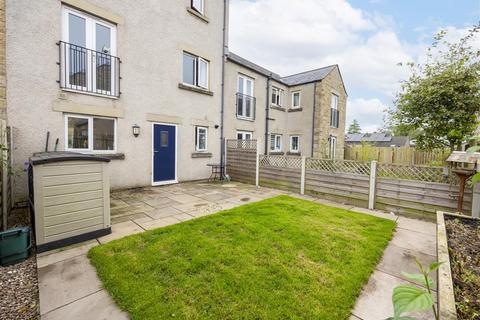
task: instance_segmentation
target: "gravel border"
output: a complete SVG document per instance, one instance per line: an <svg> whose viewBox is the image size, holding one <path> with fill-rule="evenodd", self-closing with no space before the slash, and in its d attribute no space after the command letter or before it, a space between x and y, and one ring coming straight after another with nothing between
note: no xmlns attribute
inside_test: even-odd
<svg viewBox="0 0 480 320"><path fill-rule="evenodd" d="M39 310L39 298L38 279L36 257L34 250L32 250L30 257L25 261L12 265L4 267L0 266L0 319L5 320L40 319ZM12 211L9 220L9 228L30 225L29 220L29 213L28 209L20 209Z"/></svg>

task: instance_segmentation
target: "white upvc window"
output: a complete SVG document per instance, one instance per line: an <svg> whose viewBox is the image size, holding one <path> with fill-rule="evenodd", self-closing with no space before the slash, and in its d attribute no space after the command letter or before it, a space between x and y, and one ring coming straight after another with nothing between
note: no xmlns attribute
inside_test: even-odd
<svg viewBox="0 0 480 320"><path fill-rule="evenodd" d="M298 153L299 151L299 136L290 136L290 152L294 153Z"/></svg>
<svg viewBox="0 0 480 320"><path fill-rule="evenodd" d="M253 79L239 73L238 79L237 90L237 117L242 118L253 119L255 110L254 85L254 79Z"/></svg>
<svg viewBox="0 0 480 320"><path fill-rule="evenodd" d="M198 56L185 52L183 52L183 84L191 86L199 87L204 89L208 89L209 85L209 61Z"/></svg>
<svg viewBox="0 0 480 320"><path fill-rule="evenodd" d="M200 152L204 152L207 151L208 143L208 128L206 127L197 126L195 131L196 151Z"/></svg>
<svg viewBox="0 0 480 320"><path fill-rule="evenodd" d="M339 117L338 102L339 98L338 95L332 93L331 96L331 113L330 124L332 128L338 128L339 126Z"/></svg>
<svg viewBox="0 0 480 320"><path fill-rule="evenodd" d="M204 13L204 0L191 0L191 8L200 13L203 15Z"/></svg>
<svg viewBox="0 0 480 320"><path fill-rule="evenodd" d="M301 92L299 91L292 93L292 108L300 108L301 106Z"/></svg>
<svg viewBox="0 0 480 320"><path fill-rule="evenodd" d="M115 80L117 76L116 41L116 25L110 23L93 16L66 6L62 6L62 39L65 44L64 52L61 59L65 69L61 73L61 80L64 87L70 89L108 95L116 95L118 89Z"/></svg>
<svg viewBox="0 0 480 320"><path fill-rule="evenodd" d="M281 152L282 150L282 135L278 134L271 134L270 149L273 152Z"/></svg>
<svg viewBox="0 0 480 320"><path fill-rule="evenodd" d="M117 126L116 119L111 118L77 115L65 115L65 150L70 151L101 153L112 153L116 152L117 136Z"/></svg>
<svg viewBox="0 0 480 320"><path fill-rule="evenodd" d="M237 131L237 139L240 140L252 140L253 134L252 132L246 131Z"/></svg>
<svg viewBox="0 0 480 320"><path fill-rule="evenodd" d="M272 91L271 100L272 105L282 107L283 103L283 100L284 90L276 87L272 87Z"/></svg>
<svg viewBox="0 0 480 320"><path fill-rule="evenodd" d="M329 147L329 158L333 160L337 159L336 158L337 139L335 136L330 136Z"/></svg>

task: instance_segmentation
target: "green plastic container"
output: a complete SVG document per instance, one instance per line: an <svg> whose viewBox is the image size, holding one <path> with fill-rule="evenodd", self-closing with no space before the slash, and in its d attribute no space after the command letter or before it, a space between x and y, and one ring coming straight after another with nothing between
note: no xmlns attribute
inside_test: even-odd
<svg viewBox="0 0 480 320"><path fill-rule="evenodd" d="M30 237L30 227L23 227L21 228L16 228L5 231L0 233L0 265L4 266L14 264L23 261L28 258L30 249L32 245Z"/></svg>

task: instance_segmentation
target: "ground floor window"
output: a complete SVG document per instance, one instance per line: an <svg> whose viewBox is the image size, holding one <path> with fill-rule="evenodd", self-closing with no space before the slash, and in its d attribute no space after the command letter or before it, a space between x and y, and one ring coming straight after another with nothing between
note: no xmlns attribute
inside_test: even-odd
<svg viewBox="0 0 480 320"><path fill-rule="evenodd" d="M336 156L337 138L333 136L330 137L329 148L329 158L334 160L336 157Z"/></svg>
<svg viewBox="0 0 480 320"><path fill-rule="evenodd" d="M299 151L299 136L291 136L290 139L290 152L294 153L298 153Z"/></svg>
<svg viewBox="0 0 480 320"><path fill-rule="evenodd" d="M106 152L114 152L116 149L116 119L110 118L74 115L65 115L65 136L66 138L65 149L69 151L76 151L95 152L99 153Z"/></svg>
<svg viewBox="0 0 480 320"><path fill-rule="evenodd" d="M271 134L271 137L270 150L274 152L280 152L282 149L282 135L278 134Z"/></svg>
<svg viewBox="0 0 480 320"><path fill-rule="evenodd" d="M252 140L253 133L248 131L237 131L237 139L240 140Z"/></svg>
<svg viewBox="0 0 480 320"><path fill-rule="evenodd" d="M204 127L197 126L196 129L196 140L195 138L196 144L196 151L202 152L207 151L207 144L208 128Z"/></svg>

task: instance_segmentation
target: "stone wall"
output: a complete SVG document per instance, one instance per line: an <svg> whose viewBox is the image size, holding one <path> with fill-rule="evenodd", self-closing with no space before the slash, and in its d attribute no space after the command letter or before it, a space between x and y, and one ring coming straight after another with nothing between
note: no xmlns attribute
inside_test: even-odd
<svg viewBox="0 0 480 320"><path fill-rule="evenodd" d="M344 153L345 128L346 110L346 105L347 95L343 86L342 79L338 68L335 68L329 75L316 85L315 129L314 136L314 158L328 158L329 136L331 135L337 137L336 159L344 159ZM331 109L331 97L332 93L337 95L339 97L338 108L340 114L339 117L339 124L338 128L332 128L330 125Z"/></svg>

